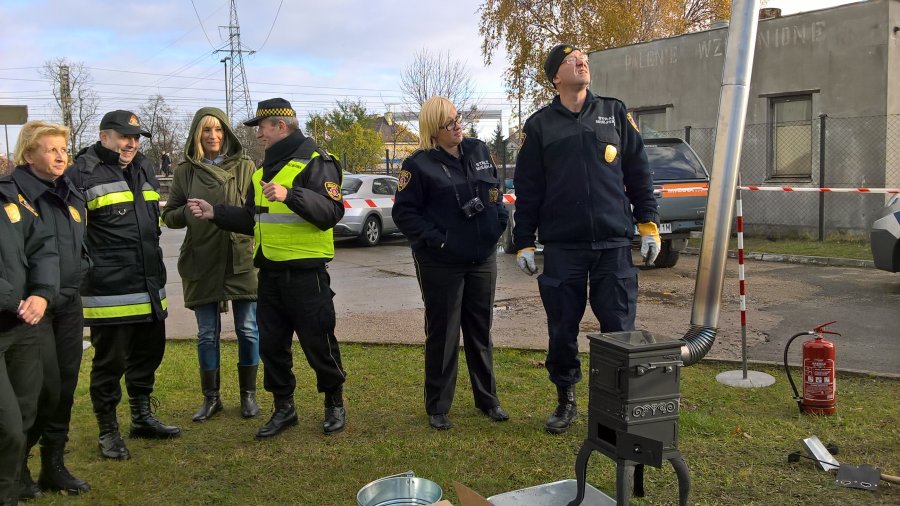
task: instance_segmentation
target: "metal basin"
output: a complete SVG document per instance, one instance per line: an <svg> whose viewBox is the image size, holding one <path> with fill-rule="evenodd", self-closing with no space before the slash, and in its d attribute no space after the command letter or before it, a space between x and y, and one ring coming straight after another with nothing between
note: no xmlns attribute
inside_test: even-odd
<svg viewBox="0 0 900 506"><path fill-rule="evenodd" d="M413 471L398 475L390 476L373 481L360 489L357 495L357 506L425 506L439 501L442 496L442 488L436 483L427 479L415 477Z"/></svg>

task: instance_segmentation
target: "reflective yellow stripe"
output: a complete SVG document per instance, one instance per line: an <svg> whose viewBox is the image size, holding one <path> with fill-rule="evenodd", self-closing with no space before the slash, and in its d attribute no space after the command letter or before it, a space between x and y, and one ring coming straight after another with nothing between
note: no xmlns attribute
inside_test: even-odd
<svg viewBox="0 0 900 506"><path fill-rule="evenodd" d="M132 316L148 315L152 313L152 307L150 303L137 304L118 306L96 307L84 307L83 313L85 319L95 319L118 318ZM163 310L167 310L167 299L163 298L161 302Z"/></svg>
<svg viewBox="0 0 900 506"><path fill-rule="evenodd" d="M154 190L142 190L142 194L145 201L160 201L160 194Z"/></svg>
<svg viewBox="0 0 900 506"><path fill-rule="evenodd" d="M96 198L87 202L87 210L95 210L99 208L116 204L135 201L132 191L125 191L123 192L116 192L107 194Z"/></svg>

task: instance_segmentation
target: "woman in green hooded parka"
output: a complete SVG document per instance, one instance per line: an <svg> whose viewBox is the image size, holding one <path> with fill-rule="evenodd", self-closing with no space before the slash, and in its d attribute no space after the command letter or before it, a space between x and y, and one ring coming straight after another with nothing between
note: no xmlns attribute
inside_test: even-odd
<svg viewBox="0 0 900 506"><path fill-rule="evenodd" d="M216 108L202 108L195 114L184 151L184 158L175 169L169 196L162 214L163 222L170 228L188 228L178 261L178 270L182 280L185 306L194 311L198 326L198 357L204 402L192 419L198 422L205 421L223 408L219 393L221 313L226 312L231 301L238 344L238 372L242 417L255 417L259 412L255 396L259 349L256 316L257 284L256 270L253 266L253 237L220 230L213 222L195 219L186 207L187 198L201 198L212 204L243 205L255 166L245 153L224 112Z"/></svg>

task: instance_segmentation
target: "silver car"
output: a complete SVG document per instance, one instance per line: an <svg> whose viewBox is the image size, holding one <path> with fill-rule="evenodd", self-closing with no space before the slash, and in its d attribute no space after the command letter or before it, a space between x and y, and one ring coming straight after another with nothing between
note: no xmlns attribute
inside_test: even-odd
<svg viewBox="0 0 900 506"><path fill-rule="evenodd" d="M878 219L873 223L870 237L872 253L875 267L879 269L891 272L900 272L900 195L894 195L889 201Z"/></svg>
<svg viewBox="0 0 900 506"><path fill-rule="evenodd" d="M398 187L398 180L394 177L383 175L353 174L344 174L341 191L344 201L345 213L343 218L334 228L335 237L355 237L360 244L367 246L376 246L380 241L383 234L391 234L399 232L392 218L393 199Z"/></svg>

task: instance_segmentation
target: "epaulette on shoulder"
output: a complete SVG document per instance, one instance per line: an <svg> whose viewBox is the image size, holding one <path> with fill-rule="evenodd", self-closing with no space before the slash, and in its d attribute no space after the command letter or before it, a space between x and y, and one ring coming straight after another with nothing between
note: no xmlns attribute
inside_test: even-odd
<svg viewBox="0 0 900 506"><path fill-rule="evenodd" d="M611 97L605 96L595 95L594 97L597 99L606 100L610 101L617 102L623 107L626 107L624 102L620 99L615 97Z"/></svg>
<svg viewBox="0 0 900 506"><path fill-rule="evenodd" d="M316 150L319 154L320 157L325 161L331 162L334 161L334 157L329 153L321 147L317 147Z"/></svg>
<svg viewBox="0 0 900 506"><path fill-rule="evenodd" d="M426 151L418 147L413 153L412 153L407 157L411 159L412 159L422 155Z"/></svg>

